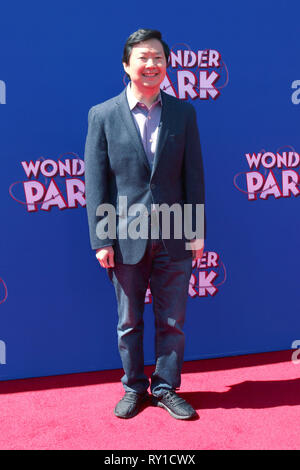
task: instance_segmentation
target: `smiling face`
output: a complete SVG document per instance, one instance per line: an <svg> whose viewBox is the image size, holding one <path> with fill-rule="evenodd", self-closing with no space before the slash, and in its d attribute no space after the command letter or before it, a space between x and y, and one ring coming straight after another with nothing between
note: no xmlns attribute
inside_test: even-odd
<svg viewBox="0 0 300 470"><path fill-rule="evenodd" d="M129 75L134 88L141 92L158 92L162 81L165 78L167 65L163 47L160 41L156 39L148 39L133 46L128 64L124 63L123 64L125 72Z"/></svg>

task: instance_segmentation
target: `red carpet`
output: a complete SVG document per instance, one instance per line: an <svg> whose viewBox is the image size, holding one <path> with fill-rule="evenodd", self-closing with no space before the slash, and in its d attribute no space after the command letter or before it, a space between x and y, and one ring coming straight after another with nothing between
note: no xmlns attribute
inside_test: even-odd
<svg viewBox="0 0 300 470"><path fill-rule="evenodd" d="M119 370L87 373L0 382L1 415L0 420L0 449L52 449L71 449L86 450L90 449L125 450L147 449L151 450L242 449L300 449L300 364L291 363L292 350L259 354L188 362L184 364L180 394L197 409L200 418L194 421L180 421L173 419L164 409L148 407L132 420L120 420L113 415L113 407L124 393L119 380L123 373ZM146 367L147 373L151 373L153 367Z"/></svg>

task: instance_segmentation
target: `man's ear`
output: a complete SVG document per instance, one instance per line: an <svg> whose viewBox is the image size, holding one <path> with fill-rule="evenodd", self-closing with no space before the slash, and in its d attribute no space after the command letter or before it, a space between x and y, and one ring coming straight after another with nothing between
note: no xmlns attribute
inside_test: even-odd
<svg viewBox="0 0 300 470"><path fill-rule="evenodd" d="M124 62L123 61L123 66L125 73L129 74L128 73L129 65Z"/></svg>

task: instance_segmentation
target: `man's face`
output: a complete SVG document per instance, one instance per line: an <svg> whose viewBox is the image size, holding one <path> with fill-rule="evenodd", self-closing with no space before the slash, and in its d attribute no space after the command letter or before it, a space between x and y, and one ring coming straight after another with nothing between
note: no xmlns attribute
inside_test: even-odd
<svg viewBox="0 0 300 470"><path fill-rule="evenodd" d="M158 39L150 39L134 46L130 55L129 64L123 63L125 72L129 75L132 82L138 89L153 88L158 89L166 74L166 67L167 65L162 44Z"/></svg>

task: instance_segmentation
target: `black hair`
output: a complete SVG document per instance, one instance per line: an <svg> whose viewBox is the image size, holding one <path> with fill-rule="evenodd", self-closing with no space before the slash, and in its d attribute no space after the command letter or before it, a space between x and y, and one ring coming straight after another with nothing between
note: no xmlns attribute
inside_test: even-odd
<svg viewBox="0 0 300 470"><path fill-rule="evenodd" d="M130 57L132 50L133 46L147 40L152 39L156 39L160 41L163 47L165 58L166 56L166 62L168 62L170 51L169 46L162 40L162 36L161 32L157 30L147 29L140 29L130 35L127 40L124 47L122 62L128 64L129 64Z"/></svg>

